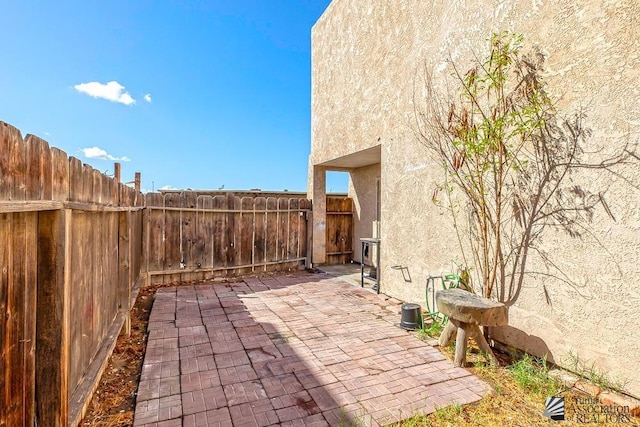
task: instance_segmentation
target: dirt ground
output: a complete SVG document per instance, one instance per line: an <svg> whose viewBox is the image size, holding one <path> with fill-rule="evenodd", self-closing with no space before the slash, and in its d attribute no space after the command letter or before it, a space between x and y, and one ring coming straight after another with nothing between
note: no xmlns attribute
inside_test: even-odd
<svg viewBox="0 0 640 427"><path fill-rule="evenodd" d="M156 291L161 288L195 284L201 282L177 282L175 283L149 286L140 289L131 314L131 334L127 337L123 332L118 338L113 352L102 375L100 382L80 426L115 427L128 427L133 425L137 391L145 355L148 334L147 327ZM231 277L226 279L215 279L216 283L224 283L235 282L243 279L239 277Z"/></svg>
<svg viewBox="0 0 640 427"><path fill-rule="evenodd" d="M113 353L107 365L85 416L80 425L106 427L129 426L133 425L137 389L139 381L146 348L147 336L147 326L155 292L161 287L170 285L158 285L141 288L132 312L131 323L131 335L128 337L123 334L119 336Z"/></svg>

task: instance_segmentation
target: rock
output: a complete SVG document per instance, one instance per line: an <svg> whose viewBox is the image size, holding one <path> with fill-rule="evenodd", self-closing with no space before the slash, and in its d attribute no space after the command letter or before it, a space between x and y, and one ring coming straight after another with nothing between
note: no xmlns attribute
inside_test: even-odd
<svg viewBox="0 0 640 427"><path fill-rule="evenodd" d="M574 388L577 390L587 394L593 397L597 397L600 393L601 392L601 388L587 381L583 380L580 380L575 383Z"/></svg>
<svg viewBox="0 0 640 427"><path fill-rule="evenodd" d="M574 386L578 380L578 377L566 371L559 369L551 369L548 373L549 376L559 382L565 386L570 388Z"/></svg>
<svg viewBox="0 0 640 427"><path fill-rule="evenodd" d="M629 407L631 415L635 417L640 417L640 402L630 398L613 393L608 391L604 391L598 396L601 402L605 405L613 405L625 407L625 406Z"/></svg>

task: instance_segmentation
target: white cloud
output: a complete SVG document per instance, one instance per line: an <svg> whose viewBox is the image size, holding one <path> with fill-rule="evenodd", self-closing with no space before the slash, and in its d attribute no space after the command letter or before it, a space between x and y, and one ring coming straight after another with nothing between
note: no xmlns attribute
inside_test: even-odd
<svg viewBox="0 0 640 427"><path fill-rule="evenodd" d="M95 98L99 98L128 105L136 104L135 98L134 100L129 93L125 91L125 87L116 81L112 81L105 84L97 82L82 83L74 86L77 91L84 93Z"/></svg>
<svg viewBox="0 0 640 427"><path fill-rule="evenodd" d="M146 102L151 103L152 101L152 99L151 94L145 94L143 98Z"/></svg>
<svg viewBox="0 0 640 427"><path fill-rule="evenodd" d="M164 186L159 188L159 190L178 190L178 188L176 188L170 185L166 185Z"/></svg>
<svg viewBox="0 0 640 427"><path fill-rule="evenodd" d="M125 156L119 158L109 154L104 150L98 147L91 147L89 148L85 148L81 149L85 157L90 158L106 160L117 161L121 161L128 162L132 160Z"/></svg>

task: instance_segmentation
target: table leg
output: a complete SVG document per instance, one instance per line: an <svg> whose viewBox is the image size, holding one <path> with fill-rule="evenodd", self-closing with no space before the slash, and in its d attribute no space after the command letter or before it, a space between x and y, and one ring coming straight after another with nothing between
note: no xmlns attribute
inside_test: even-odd
<svg viewBox="0 0 640 427"><path fill-rule="evenodd" d="M451 319L449 321L457 326L456 346L455 348L454 365L458 367L464 367L466 360L467 341L468 337L469 329L469 324Z"/></svg>
<svg viewBox="0 0 640 427"><path fill-rule="evenodd" d="M380 245L379 242L376 246L376 256L377 260L376 269L376 293L380 295L380 276L381 272L380 263Z"/></svg>
<svg viewBox="0 0 640 427"><path fill-rule="evenodd" d="M360 262L361 266L361 286L363 289L364 285L364 258L365 242L362 242L361 245L361 258Z"/></svg>
<svg viewBox="0 0 640 427"><path fill-rule="evenodd" d="M485 338L482 332L477 324L470 324L470 331L472 336L482 351L486 353L488 358L489 358L490 362L493 366L498 366L498 362L495 356Z"/></svg>
<svg viewBox="0 0 640 427"><path fill-rule="evenodd" d="M439 339L439 343L440 347L445 347L449 345L453 340L456 336L457 328L451 321L449 321L442 332Z"/></svg>

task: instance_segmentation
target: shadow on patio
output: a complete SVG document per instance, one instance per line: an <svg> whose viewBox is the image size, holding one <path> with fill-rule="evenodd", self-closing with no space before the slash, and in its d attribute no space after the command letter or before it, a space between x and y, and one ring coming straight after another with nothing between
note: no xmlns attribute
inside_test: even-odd
<svg viewBox="0 0 640 427"><path fill-rule="evenodd" d="M204 284L158 290L149 322L149 339L138 394L134 426L293 425L383 425L454 403L464 404L479 400L488 390L488 386L464 369L454 367L440 352L395 326L397 315L385 309L384 298L335 278L317 274L297 273L273 277L246 279L242 282L222 284Z"/></svg>

